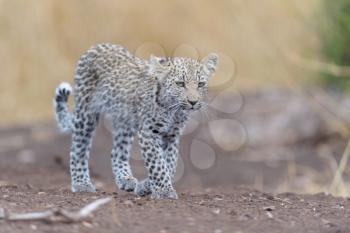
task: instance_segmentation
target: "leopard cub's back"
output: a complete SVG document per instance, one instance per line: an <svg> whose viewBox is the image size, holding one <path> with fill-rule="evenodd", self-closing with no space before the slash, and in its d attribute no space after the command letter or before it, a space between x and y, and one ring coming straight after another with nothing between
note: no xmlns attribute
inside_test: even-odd
<svg viewBox="0 0 350 233"><path fill-rule="evenodd" d="M89 49L86 53L82 55L77 65L75 80L76 105L88 104L90 110L100 112L115 113L118 109L121 115L121 109L127 109L133 111L137 110L135 104L142 104L139 100L148 95L152 96L155 84L154 80L150 79L147 74L148 68L148 64L146 61L136 57L123 47L118 45L108 44L100 44Z"/></svg>

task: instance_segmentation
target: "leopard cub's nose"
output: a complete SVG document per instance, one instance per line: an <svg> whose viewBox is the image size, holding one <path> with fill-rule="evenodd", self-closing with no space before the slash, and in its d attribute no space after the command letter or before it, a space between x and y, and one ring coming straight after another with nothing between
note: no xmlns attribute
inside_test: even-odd
<svg viewBox="0 0 350 233"><path fill-rule="evenodd" d="M193 101L192 100L188 100L188 104L189 102L193 107L198 101L197 100Z"/></svg>

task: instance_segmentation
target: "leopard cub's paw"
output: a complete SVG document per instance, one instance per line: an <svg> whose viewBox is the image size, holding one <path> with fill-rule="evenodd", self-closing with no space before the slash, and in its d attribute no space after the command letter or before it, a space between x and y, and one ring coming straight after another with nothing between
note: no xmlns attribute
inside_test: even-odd
<svg viewBox="0 0 350 233"><path fill-rule="evenodd" d="M162 188L164 189L157 190L153 190L151 196L152 199L178 199L178 196L176 192L173 188Z"/></svg>
<svg viewBox="0 0 350 233"><path fill-rule="evenodd" d="M71 188L72 190L72 192L96 192L96 189L93 184L89 183L74 183Z"/></svg>
<svg viewBox="0 0 350 233"><path fill-rule="evenodd" d="M128 192L132 192L134 191L136 187L138 182L136 178L130 176L126 177L120 178L116 180L117 185L120 189L125 191Z"/></svg>
<svg viewBox="0 0 350 233"><path fill-rule="evenodd" d="M136 187L134 192L135 192L136 195L140 196L144 196L148 195L152 193L151 191L149 179L146 179L142 181L137 183Z"/></svg>

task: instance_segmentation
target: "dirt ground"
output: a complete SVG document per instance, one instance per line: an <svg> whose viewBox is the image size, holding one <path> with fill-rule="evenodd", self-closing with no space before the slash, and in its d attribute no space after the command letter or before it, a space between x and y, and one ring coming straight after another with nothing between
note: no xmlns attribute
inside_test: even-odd
<svg viewBox="0 0 350 233"><path fill-rule="evenodd" d="M109 196L113 197L113 202L95 212L92 218L82 223L66 224L50 224L39 222L12 222L0 221L0 233L61 232L191 232L240 232L244 233L253 232L267 233L278 232L350 232L349 220L350 214L350 200L320 194L314 195L299 195L288 193L273 195L246 188L238 187L228 192L217 189L208 189L199 191L189 188L180 191L179 200L152 200L148 198L138 198L133 195L117 191L110 191L115 187L103 188L93 194L72 194L69 189L69 178L63 170L54 167L47 169L25 170L20 176L10 171L2 170L12 183L0 187L0 206L10 213L17 213L44 210L57 207L73 210L79 209L86 204L98 198ZM22 183L26 179L28 183Z"/></svg>
<svg viewBox="0 0 350 233"><path fill-rule="evenodd" d="M179 194L179 200L152 200L148 198L138 198L132 194L119 191L113 183L109 162L110 138L104 129L99 129L94 145L91 165L93 180L99 191L95 194L72 194L69 189L70 183L67 164L70 140L69 136L59 134L51 124L0 130L0 207L8 213L21 213L59 208L70 210L77 210L94 200L107 196L113 197L113 201L95 212L92 217L82 223L66 224L50 224L42 222L10 222L0 219L0 233L61 232L191 232L232 232L241 233L258 232L262 233L281 232L350 232L350 199L333 197L325 194L301 195L290 193L270 194L249 188L252 174L264 174L267 180L273 182L281 178L278 172L286 168L281 164L265 167L255 163L251 164L246 161L241 162L218 157L212 170L204 172L189 166L189 161L184 158L184 173L176 184L176 188ZM142 168L141 161L132 161L138 177L142 176ZM246 187L240 185L245 183Z"/></svg>

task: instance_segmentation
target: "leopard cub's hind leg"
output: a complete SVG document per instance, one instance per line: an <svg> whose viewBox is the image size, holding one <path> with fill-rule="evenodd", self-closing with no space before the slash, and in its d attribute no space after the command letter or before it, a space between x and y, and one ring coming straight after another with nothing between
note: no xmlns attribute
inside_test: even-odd
<svg viewBox="0 0 350 233"><path fill-rule="evenodd" d="M89 171L88 161L91 147L92 139L99 118L99 114L85 114L77 112L74 119L74 123L72 137L72 143L70 157L70 170L72 182L72 192L96 192L95 188L91 181Z"/></svg>

